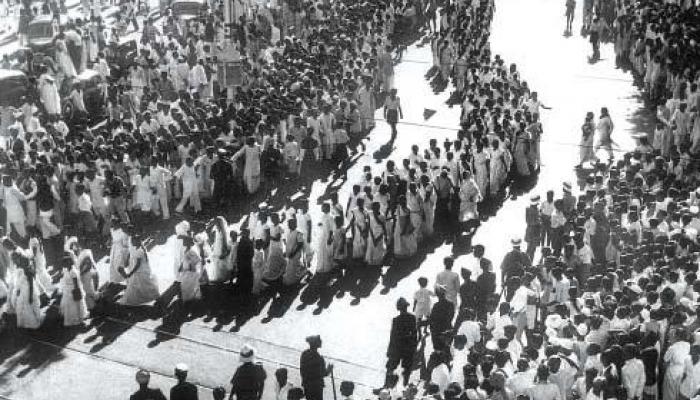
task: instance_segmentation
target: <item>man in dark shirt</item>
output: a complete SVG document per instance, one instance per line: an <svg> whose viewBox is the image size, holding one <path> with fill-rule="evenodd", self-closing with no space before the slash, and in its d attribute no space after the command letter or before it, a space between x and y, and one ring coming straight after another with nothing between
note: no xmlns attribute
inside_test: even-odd
<svg viewBox="0 0 700 400"><path fill-rule="evenodd" d="M445 289L441 286L436 287L436 296L438 297L438 301L433 305L429 319L429 325L431 333L431 339L435 350L449 351L449 344L447 338L452 329L452 323L455 313L455 308L454 304L446 299L445 294Z"/></svg>
<svg viewBox="0 0 700 400"><path fill-rule="evenodd" d="M409 380L412 369L414 355L418 344L416 317L408 311L409 302L404 298L400 296L396 305L399 315L393 318L387 354L388 360L386 365L387 369L387 383L390 377L400 362L403 369L403 374L404 386L408 385Z"/></svg>
<svg viewBox="0 0 700 400"><path fill-rule="evenodd" d="M105 195L109 196L108 212L110 216L115 215L120 218L123 223L128 224L129 222L129 218L126 212L126 206L124 196L126 189L123 181L120 177L115 175L113 171L109 170L105 170Z"/></svg>
<svg viewBox="0 0 700 400"><path fill-rule="evenodd" d="M460 298L460 304L459 311L457 314L457 319L455 322L455 327L458 327L464 319L464 312L468 309L474 310L477 305L477 286L476 282L471 280L471 270L463 267L460 272L463 282L460 286L459 292Z"/></svg>
<svg viewBox="0 0 700 400"><path fill-rule="evenodd" d="M521 239L517 238L511 240L511 242L513 249L505 255L501 265L502 280L502 284L506 282L506 280L512 276L520 276L524 273L524 269L531 266L531 259L527 254L521 251Z"/></svg>
<svg viewBox="0 0 700 400"><path fill-rule="evenodd" d="M562 202L563 204L563 211L566 217L569 218L573 215L576 209L577 202L577 198L572 195L572 186L570 182L564 182L562 190L563 190Z"/></svg>
<svg viewBox="0 0 700 400"><path fill-rule="evenodd" d="M266 372L260 364L254 362L255 352L253 348L245 344L240 353L240 358L242 363L235 372L231 381L232 387L229 397L232 400L235 394L237 400L259 400L262 396L264 388L264 384L267 376Z"/></svg>
<svg viewBox="0 0 700 400"><path fill-rule="evenodd" d="M233 171L231 163L227 159L228 152L224 149L218 149L218 159L212 165L210 173L210 177L214 182L213 201L216 206L224 207L229 204L229 186L233 180Z"/></svg>
<svg viewBox="0 0 700 400"><path fill-rule="evenodd" d="M175 370L175 375L178 380L177 384L171 388L170 395L170 400L198 400L198 392L196 386L186 381L188 370L187 365L181 363L176 365Z"/></svg>
<svg viewBox="0 0 700 400"><path fill-rule="evenodd" d="M254 253L253 241L250 238L250 231L245 228L240 231L240 237L236 254L236 264L238 268L238 275L237 283L241 298L242 305L246 306L250 305L252 298L253 277L252 264L252 260Z"/></svg>
<svg viewBox="0 0 700 400"><path fill-rule="evenodd" d="M485 320L488 302L495 292L496 288L496 275L491 270L492 265L491 261L485 258L479 259L482 272L476 280L476 290L477 314L480 320Z"/></svg>
<svg viewBox="0 0 700 400"><path fill-rule="evenodd" d="M160 389L152 389L148 387L150 379L150 373L145 370L139 370L136 374L136 380L139 385L139 389L130 396L130 400L166 400L166 398Z"/></svg>
<svg viewBox="0 0 700 400"><path fill-rule="evenodd" d="M305 338L310 348L301 353L300 364L301 384L304 390L306 400L323 400L324 378L330 373L333 368L332 364L326 365L325 360L318 352L319 347L323 344L319 335L316 335Z"/></svg>

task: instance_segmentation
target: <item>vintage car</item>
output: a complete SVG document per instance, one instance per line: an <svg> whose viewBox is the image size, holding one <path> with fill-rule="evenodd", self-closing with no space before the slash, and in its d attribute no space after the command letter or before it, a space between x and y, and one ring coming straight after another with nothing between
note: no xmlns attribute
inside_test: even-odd
<svg viewBox="0 0 700 400"><path fill-rule="evenodd" d="M59 28L58 24L55 24L53 18L49 15L40 15L35 18L29 23L27 35L28 44L29 48L36 53L50 54L53 50L54 46L54 41L59 32ZM67 17L61 16L59 19L59 24L64 25L68 22Z"/></svg>
<svg viewBox="0 0 700 400"><path fill-rule="evenodd" d="M0 94L0 107L17 107L21 106L22 98L24 98L29 91L29 79L22 71L16 70L0 69Z"/></svg>
<svg viewBox="0 0 700 400"><path fill-rule="evenodd" d="M172 16L175 17L184 22L201 17L208 7L207 0L173 0L170 5Z"/></svg>
<svg viewBox="0 0 700 400"><path fill-rule="evenodd" d="M65 81L59 91L62 99L62 112L66 121L72 121L75 116L74 105L70 99L70 94L75 83L80 82L83 88L83 98L89 117L88 119L93 122L100 119L104 116L106 105L103 87L100 76L96 70L87 69L81 73L74 79Z"/></svg>

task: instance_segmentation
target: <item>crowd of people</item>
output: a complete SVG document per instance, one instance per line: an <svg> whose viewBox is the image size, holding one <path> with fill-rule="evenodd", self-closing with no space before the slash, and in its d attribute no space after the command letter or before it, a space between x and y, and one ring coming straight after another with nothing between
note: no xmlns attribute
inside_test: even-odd
<svg viewBox="0 0 700 400"><path fill-rule="evenodd" d="M517 69L489 51L489 32L494 9L493 0L436 3L339 1L307 5L297 34L282 39L264 16L238 25L233 41L223 37L222 17L215 11L184 35L166 14L162 32L146 19L136 64L119 81L104 80L109 123L95 131L64 123L45 105L46 87L17 110L3 164L11 166L3 176L4 237L0 251L0 298L20 329L39 329L48 299L55 296L65 326L80 325L108 291L120 291L119 303L125 306L149 304L164 310L174 301L187 307L210 294L210 285L234 282L243 299L280 294L315 275L323 278L362 265L374 266L412 257L436 237L473 234L480 221L480 203L498 200L510 186L526 181L540 170L539 145L543 132L538 113L547 108L520 78ZM560 191L532 196L525 213L527 229L500 263L500 283L483 246L475 243L465 261L444 258L444 268L433 281L421 276L413 299L399 298L389 340L386 382L377 397L468 399L634 399L692 400L700 397L700 281L697 277L700 198L695 142L700 140L693 17L696 6L624 1L603 17L613 19L619 65L631 65L642 78L651 100L661 103L654 137L640 139L638 148L615 162L611 136L614 126L607 108L601 110L599 123L590 112L582 128L580 191L565 181ZM175 226L172 288L161 289L148 261L147 236L130 226L134 218L169 218L172 200L181 199L174 211L202 210L201 200L210 198L214 209L227 205L236 186L251 195L260 189L261 179L279 174L298 176L305 163L333 159L339 165L373 126L375 110L382 106L394 140L400 135L401 103L393 81L394 50L399 46L397 30L416 30L424 24L431 34L434 70L439 81L452 81L462 112L457 138L412 149L399 168L392 159L374 169L368 165L345 205L332 193L319 220L312 220L305 201L275 211L263 202L236 231L223 216L213 218L200 233L183 220ZM301 385L291 385L283 368L275 372L277 399L323 399L323 380L332 370L319 353L321 338L313 335L300 359ZM233 44L245 70L230 106L220 101L211 48ZM232 380L231 398L260 400L267 376L256 361L254 348L241 349L241 365ZM90 240L101 236L110 238L109 282L98 282ZM183 364L174 372L179 381L170 398L196 398ZM148 386L148 372L139 371L134 399L166 397ZM417 351L429 336L433 347L416 380ZM58 240L63 244L57 260L48 260L43 243ZM42 84L52 85L50 68L24 64L28 71L40 71ZM353 383L340 384L342 399L352 399ZM608 164L595 156L599 149L607 151ZM214 398L224 399L227 390L216 388ZM105 65L104 54L97 51L97 65ZM402 367L402 386L393 371ZM593 146L596 130L601 140Z"/></svg>
<svg viewBox="0 0 700 400"><path fill-rule="evenodd" d="M517 237L500 265L502 292L496 293L496 277L482 245L473 246L473 253L461 266L461 273L452 270L458 264L450 257L445 259L445 269L431 282L423 276L414 297L413 313L407 300L399 298L387 354L387 382L380 396L390 396L398 378L393 372L400 364L403 368L402 399L424 394L447 399L697 399L700 395L700 281L697 277L700 216L696 150L692 150L697 123L697 85L696 28L691 21L697 17L697 7L691 2L584 2L584 22L597 23L610 22L616 37L614 44L620 66L631 65L644 82L644 90L654 105L660 104L655 131L639 138L636 150L616 157L612 137L614 126L609 110L604 106L596 123L594 112L588 112L582 130L579 194L570 182L564 182L560 191L549 190L544 196L532 195L530 205L524 210L526 226L523 239ZM433 347L417 381L410 373L421 363L416 355L428 325ZM600 149L606 152L607 160L597 157Z"/></svg>
<svg viewBox="0 0 700 400"><path fill-rule="evenodd" d="M95 14L87 26L75 23L59 27L55 57L33 58L29 51L17 67L34 79L23 104L12 111L2 160L6 168L3 187L6 262L2 267L3 296L10 311L21 302L34 314L46 301L34 302L32 297L53 294L53 286L36 282L48 264L78 278L61 280L62 301L76 300L81 318L100 293L92 258L84 255L106 238L110 245L111 283L129 282L122 300L126 305L148 302L158 295L144 245L149 234L133 227L133 222L170 218L170 207L179 199L174 211L182 214L188 204L195 214L202 212L202 199L219 212L242 198L233 193L256 194L263 179L280 175L299 176L304 162L342 161L348 154L346 143L353 138L355 145L374 125L374 113L381 98L388 98L387 108L396 110L392 103L393 56L398 31L408 31L417 21L414 3L372 1L364 5L351 2L307 2L294 12L300 16L300 26L293 27L296 34L280 38L268 12L242 8L241 18L226 38L220 4L212 5L205 15L184 25L166 10L160 28L153 19L117 14L117 22L107 30ZM266 281L275 281L289 257L301 266L284 281L301 279L314 251L319 254L320 273L327 269L324 251L311 249L310 219L300 211L298 238L285 236L289 246L283 251L280 226L273 226L275 219L288 226L294 223L286 214L270 215L270 224L262 214L249 221L251 261L256 268L253 292L260 290L259 270L264 268ZM231 275L237 254L225 246L238 244L226 230L226 220L212 224L224 234L212 241L202 234L181 238L183 252L175 271L184 300L200 297L198 277L205 270L204 246L210 246L216 264L203 281L223 280L220 265L225 263ZM87 66L98 70L107 105L106 122L90 130L78 122L62 120L57 82L71 78ZM135 61L124 70L107 61L112 45L131 28L118 22L131 21L140 34ZM225 91L216 78L216 56L230 50L243 66L232 99L220 98ZM46 262L42 241L66 243L55 259ZM85 111L80 84L70 94L79 114ZM86 57L70 57L72 46L82 51L98 49ZM18 298L17 287L29 287L30 298ZM95 40L95 46L78 42L83 33ZM291 244L305 242L305 252ZM30 238L36 242L31 251L27 248ZM335 229L333 221L324 228ZM29 262L18 259L22 253ZM257 243L265 235L264 244Z"/></svg>

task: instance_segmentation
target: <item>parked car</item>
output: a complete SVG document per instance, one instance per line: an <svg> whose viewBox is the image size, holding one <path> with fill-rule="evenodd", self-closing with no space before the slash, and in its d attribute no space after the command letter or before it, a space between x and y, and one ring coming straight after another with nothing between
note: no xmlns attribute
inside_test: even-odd
<svg viewBox="0 0 700 400"><path fill-rule="evenodd" d="M22 71L9 69L0 69L0 96L0 136L7 136L7 127L11 125L14 121L13 114L14 110L22 105L22 100L29 92L29 79Z"/></svg>
<svg viewBox="0 0 700 400"><path fill-rule="evenodd" d="M36 17L29 23L27 37L29 48L36 53L52 54L51 53L54 47L54 40L59 33L59 26L67 23L67 17L63 16L59 17L59 23L55 25L53 17L49 15L41 15Z"/></svg>
<svg viewBox="0 0 700 400"><path fill-rule="evenodd" d="M83 98L88 114L89 120L94 121L104 116L106 106L104 94L104 89L102 80L98 72L94 70L88 69L81 73L74 79L65 81L59 91L62 99L62 113L66 121L72 121L75 116L75 107L69 97L75 83L80 82L83 88Z"/></svg>
<svg viewBox="0 0 700 400"><path fill-rule="evenodd" d="M172 15L182 21L187 21L201 17L208 7L207 0L173 0L170 6Z"/></svg>
<svg viewBox="0 0 700 400"><path fill-rule="evenodd" d="M0 107L19 107L21 104L21 99L27 95L29 91L29 79L22 71L16 70L0 69L0 94Z"/></svg>

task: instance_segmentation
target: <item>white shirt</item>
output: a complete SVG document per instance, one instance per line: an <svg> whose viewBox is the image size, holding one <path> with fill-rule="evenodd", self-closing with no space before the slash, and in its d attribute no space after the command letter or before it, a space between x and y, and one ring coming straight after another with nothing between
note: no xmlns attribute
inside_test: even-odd
<svg viewBox="0 0 700 400"><path fill-rule="evenodd" d="M466 337L467 342L464 349L470 349L473 345L481 340L480 325L477 321L467 321L463 322L458 328L457 337L462 335Z"/></svg>
<svg viewBox="0 0 700 400"><path fill-rule="evenodd" d="M628 398L632 399L636 397L641 400L646 378L644 364L640 359L635 358L633 359L627 360L621 369L621 373L622 383L628 394Z"/></svg>
<svg viewBox="0 0 700 400"><path fill-rule="evenodd" d="M510 302L512 312L517 313L525 311L527 305L528 289L524 286L520 286L515 292L513 297Z"/></svg>
<svg viewBox="0 0 700 400"><path fill-rule="evenodd" d="M78 208L80 212L91 212L92 208L92 202L90 197L91 196L86 193L82 193L78 198Z"/></svg>
<svg viewBox="0 0 700 400"><path fill-rule="evenodd" d="M436 281L436 286L444 286L446 290L445 291L445 295L446 299L456 305L459 292L460 284L460 279L458 274L450 270L444 270L437 274Z"/></svg>

